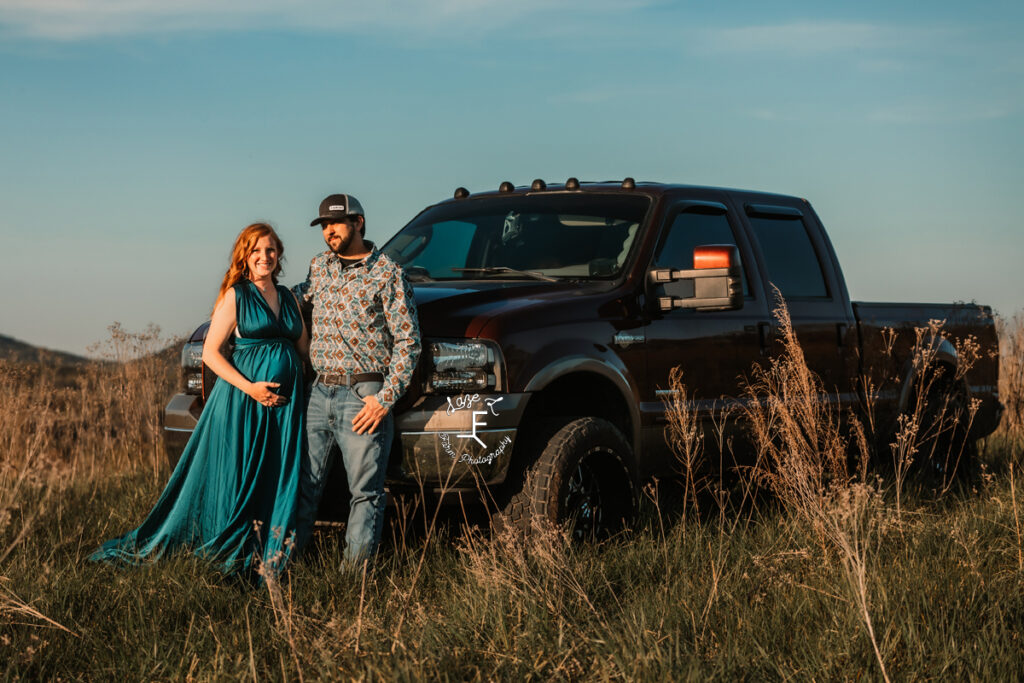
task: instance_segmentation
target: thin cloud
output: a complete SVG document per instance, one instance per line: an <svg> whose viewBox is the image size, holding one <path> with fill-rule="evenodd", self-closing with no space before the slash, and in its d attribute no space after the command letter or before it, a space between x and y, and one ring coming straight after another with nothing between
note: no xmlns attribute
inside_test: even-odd
<svg viewBox="0 0 1024 683"><path fill-rule="evenodd" d="M706 32L701 43L703 50L720 53L767 54L796 57L857 50L873 50L906 48L934 42L950 35L947 29L887 26L870 23L846 22L808 22L715 29Z"/></svg>
<svg viewBox="0 0 1024 683"><path fill-rule="evenodd" d="M862 59L856 63L858 69L863 72L868 73L879 73L877 74L906 72L912 67L906 60L902 60L881 58Z"/></svg>
<svg viewBox="0 0 1024 683"><path fill-rule="evenodd" d="M554 4L541 0L389 0L295 0L284 3L277 0L88 0L0 0L0 26L9 34L52 40L77 40L115 36L145 35L192 31L218 31L229 32L266 29L285 29L314 32L329 31L434 29L468 26L480 27L501 26L525 16L569 10L577 13L592 14L627 11L649 4L646 0L619 2L611 0L575 0Z"/></svg>
<svg viewBox="0 0 1024 683"><path fill-rule="evenodd" d="M912 125L965 123L991 121L1006 118L1015 114L1018 110L1012 107L999 104L985 103L972 104L966 103L959 104L934 103L930 104L906 104L881 107L869 113L868 120L877 123Z"/></svg>
<svg viewBox="0 0 1024 683"><path fill-rule="evenodd" d="M566 92L561 93L550 98L550 102L557 103L582 104L600 104L608 102L620 96L609 89L604 89L600 90L585 90Z"/></svg>
<svg viewBox="0 0 1024 683"><path fill-rule="evenodd" d="M764 108L756 108L746 111L747 115L752 118L763 121L774 122L793 122L799 119L788 111L784 112L776 109Z"/></svg>

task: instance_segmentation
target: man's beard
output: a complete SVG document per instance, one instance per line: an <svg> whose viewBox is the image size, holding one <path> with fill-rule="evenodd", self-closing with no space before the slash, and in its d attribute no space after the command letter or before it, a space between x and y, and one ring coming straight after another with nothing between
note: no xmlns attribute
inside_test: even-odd
<svg viewBox="0 0 1024 683"><path fill-rule="evenodd" d="M341 238L340 239L336 246L328 245L334 254L341 256L350 244L352 240L352 235L351 233L346 236Z"/></svg>

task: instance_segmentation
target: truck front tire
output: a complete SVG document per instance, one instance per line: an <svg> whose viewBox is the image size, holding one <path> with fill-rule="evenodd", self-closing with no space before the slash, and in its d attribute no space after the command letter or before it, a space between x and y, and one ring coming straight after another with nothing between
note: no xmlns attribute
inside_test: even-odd
<svg viewBox="0 0 1024 683"><path fill-rule="evenodd" d="M538 438L529 450L541 452L529 466L520 468L507 483L501 510L496 520L499 527L507 525L526 533L532 531L534 520L559 526L567 525L575 539L603 538L623 528L632 521L636 510L636 478L631 450L621 432L609 422L596 418L588 417L573 420L559 428L557 424L537 431ZM527 452L520 455L529 457L533 453Z"/></svg>

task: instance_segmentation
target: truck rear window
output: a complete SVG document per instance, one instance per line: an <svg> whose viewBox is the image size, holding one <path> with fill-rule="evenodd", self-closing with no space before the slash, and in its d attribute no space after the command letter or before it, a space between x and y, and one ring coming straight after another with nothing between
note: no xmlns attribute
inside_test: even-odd
<svg viewBox="0 0 1024 683"><path fill-rule="evenodd" d="M776 286L785 298L824 298L829 296L818 257L801 218L749 216L749 220L760 246L761 252L765 260L768 281Z"/></svg>

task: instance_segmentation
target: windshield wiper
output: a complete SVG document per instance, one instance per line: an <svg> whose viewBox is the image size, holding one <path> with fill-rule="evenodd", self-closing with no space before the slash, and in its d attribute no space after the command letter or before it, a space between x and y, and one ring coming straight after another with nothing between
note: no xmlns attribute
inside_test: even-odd
<svg viewBox="0 0 1024 683"><path fill-rule="evenodd" d="M558 279L533 271L525 271L503 266L493 266L491 267L462 268L452 267L451 271L466 273L492 274L499 273L508 273L526 276L536 279L549 282L559 282Z"/></svg>

